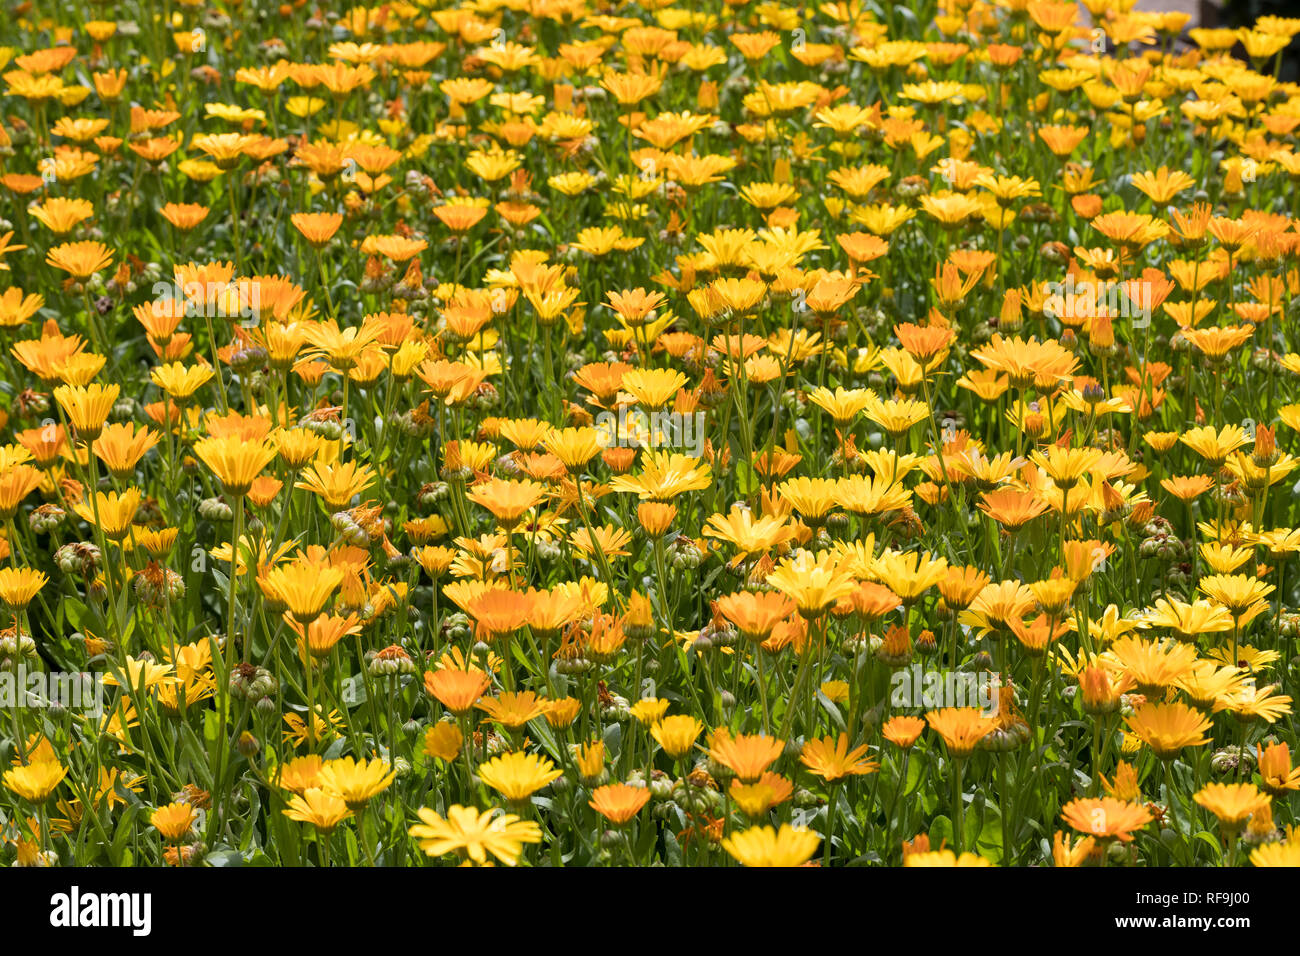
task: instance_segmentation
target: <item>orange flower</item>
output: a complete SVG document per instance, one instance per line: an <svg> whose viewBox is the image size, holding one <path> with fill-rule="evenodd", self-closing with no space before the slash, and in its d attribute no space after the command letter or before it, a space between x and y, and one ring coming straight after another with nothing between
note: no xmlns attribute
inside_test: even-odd
<svg viewBox="0 0 1300 956"><path fill-rule="evenodd" d="M593 791L589 805L616 826L622 826L629 822L650 801L650 791L644 787L634 787L624 783L614 783L599 787Z"/></svg>
<svg viewBox="0 0 1300 956"><path fill-rule="evenodd" d="M76 279L86 279L110 265L113 258L112 251L102 243L95 241L81 241L62 244L49 250L46 259L48 264L68 273Z"/></svg>
<svg viewBox="0 0 1300 956"><path fill-rule="evenodd" d="M424 682L425 690L456 716L464 717L473 709L475 702L490 688L490 680L487 674L479 671L467 671L448 667L437 670L425 672Z"/></svg>

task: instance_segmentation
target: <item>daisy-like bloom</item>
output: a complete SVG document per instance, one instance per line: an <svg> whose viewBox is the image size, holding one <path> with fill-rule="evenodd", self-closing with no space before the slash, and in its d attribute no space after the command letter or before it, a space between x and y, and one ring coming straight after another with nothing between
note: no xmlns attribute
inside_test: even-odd
<svg viewBox="0 0 1300 956"><path fill-rule="evenodd" d="M1294 868L1300 866L1300 841L1293 838L1283 842L1272 842L1263 844L1252 850L1250 857L1251 864L1256 867L1285 867Z"/></svg>
<svg viewBox="0 0 1300 956"><path fill-rule="evenodd" d="M0 601L12 610L21 610L26 608L48 581L47 575L35 569L7 567L0 570Z"/></svg>
<svg viewBox="0 0 1300 956"><path fill-rule="evenodd" d="M530 721L546 715L549 709L549 702L530 691L505 692L494 698L485 698L477 702L477 707L487 713L491 719L511 729L517 729L524 726Z"/></svg>
<svg viewBox="0 0 1300 956"><path fill-rule="evenodd" d="M855 589L852 573L828 554L819 560L806 552L801 552L794 557L785 559L767 577L767 584L788 596L795 602L801 615L810 620L816 620Z"/></svg>
<svg viewBox="0 0 1300 956"><path fill-rule="evenodd" d="M594 458L600 455L603 450L600 430L593 427L554 429L548 433L543 441L543 447L562 462L572 475L578 473Z"/></svg>
<svg viewBox="0 0 1300 956"><path fill-rule="evenodd" d="M674 759L683 758L693 750L697 739L704 728L703 724L691 715L673 715L664 717L654 722L651 727L651 734L667 754Z"/></svg>
<svg viewBox="0 0 1300 956"><path fill-rule="evenodd" d="M857 586L847 599L853 610L857 614L866 622L876 621L900 607L899 597L890 589L873 582L863 582Z"/></svg>
<svg viewBox="0 0 1300 956"><path fill-rule="evenodd" d="M678 394L687 383L688 379L683 373L669 369L632 369L624 374L621 387L627 392L643 407L652 410L660 409Z"/></svg>
<svg viewBox="0 0 1300 956"><path fill-rule="evenodd" d="M14 464L7 468L0 469L0 518L8 520L14 516L23 499L42 484L42 472L26 464Z"/></svg>
<svg viewBox="0 0 1300 956"><path fill-rule="evenodd" d="M1273 693L1278 689L1278 685L1256 686L1244 681L1217 698L1212 709L1214 713L1226 711L1241 722L1259 721L1265 723L1274 723L1284 716L1292 713L1292 697Z"/></svg>
<svg viewBox="0 0 1300 956"><path fill-rule="evenodd" d="M319 250L329 243L343 222L343 216L338 213L297 213L290 217L293 225L313 247Z"/></svg>
<svg viewBox="0 0 1300 956"><path fill-rule="evenodd" d="M1005 581L986 585L968 608L959 614L958 622L976 628L982 636L1006 636L1013 624L1017 623L1035 608L1036 600L1033 591L1019 581Z"/></svg>
<svg viewBox="0 0 1300 956"><path fill-rule="evenodd" d="M296 561L267 568L257 576L257 581L270 610L287 611L300 623L309 623L320 614L336 589L343 583L345 573L341 568L309 561Z"/></svg>
<svg viewBox="0 0 1300 956"><path fill-rule="evenodd" d="M1102 460L1102 451L1094 448L1064 448L1055 444L1048 447L1046 453L1036 451L1031 454L1031 460L1041 468L1060 489L1067 490L1074 487L1082 477L1089 474Z"/></svg>
<svg viewBox="0 0 1300 956"><path fill-rule="evenodd" d="M496 478L490 478L472 486L466 493L466 497L489 510L505 530L513 530L524 516L547 496L546 486L532 481L509 481Z"/></svg>
<svg viewBox="0 0 1300 956"><path fill-rule="evenodd" d="M48 264L67 273L75 279L84 280L110 265L113 259L112 249L97 241L80 241L61 244L50 249L45 260Z"/></svg>
<svg viewBox="0 0 1300 956"><path fill-rule="evenodd" d="M919 738L927 723L923 718L906 715L896 715L885 722L880 729L884 739L904 750L910 749Z"/></svg>
<svg viewBox="0 0 1300 956"><path fill-rule="evenodd" d="M1011 488L1001 488L982 495L977 505L980 510L1009 531L1016 531L1043 514L1050 510L1050 506L1036 495Z"/></svg>
<svg viewBox="0 0 1300 956"><path fill-rule="evenodd" d="M241 497L247 494L254 481L276 456L276 448L264 440L248 440L236 435L227 435L222 437L208 437L200 440L194 444L195 455L213 472L221 483L225 493L233 497Z"/></svg>
<svg viewBox="0 0 1300 956"><path fill-rule="evenodd" d="M291 820L309 824L322 834L329 835L342 822L352 816L354 812L340 796L335 793L314 787L306 789L300 794L295 794L289 798L287 808L282 812Z"/></svg>
<svg viewBox="0 0 1300 956"><path fill-rule="evenodd" d="M490 641L517 630L527 622L532 612L534 601L533 592L525 593L493 587L475 595L465 602L465 610L474 619L483 638Z"/></svg>
<svg viewBox="0 0 1300 956"><path fill-rule="evenodd" d="M174 666L170 664L163 665L146 658L137 658L128 655L120 677L116 671L105 674L103 680L107 686L124 686L128 693L145 691L165 682L172 677Z"/></svg>
<svg viewBox="0 0 1300 956"><path fill-rule="evenodd" d="M839 482L831 479L803 477L799 477L782 482L777 488L781 498L811 526L820 527L829 515L839 504Z"/></svg>
<svg viewBox="0 0 1300 956"><path fill-rule="evenodd" d="M1078 674L1080 693L1084 712L1094 716L1109 714L1115 712L1120 707L1120 698L1125 689L1132 686L1131 680L1126 677L1116 678L1108 668L1090 665L1082 668Z"/></svg>
<svg viewBox="0 0 1300 956"><path fill-rule="evenodd" d="M1199 599L1189 604L1175 598L1157 598L1154 606L1141 617L1141 627L1168 629L1180 641L1192 642L1201 634L1229 632L1233 626L1232 616L1225 607Z"/></svg>
<svg viewBox="0 0 1300 956"><path fill-rule="evenodd" d="M47 759L32 761L23 765L16 766L3 774L3 783L6 789L30 803L37 805L45 803L68 774L68 769L56 760Z"/></svg>
<svg viewBox="0 0 1300 956"><path fill-rule="evenodd" d="M716 514L712 515L705 524L703 535L725 541L738 552L738 558L744 559L774 549L792 539L796 532L787 522L787 517L769 514L756 519L751 509L734 505L726 517Z"/></svg>
<svg viewBox="0 0 1300 956"><path fill-rule="evenodd" d="M292 471L299 471L315 458L324 445L323 438L305 428L278 429L270 437L282 462Z"/></svg>
<svg viewBox="0 0 1300 956"><path fill-rule="evenodd" d="M744 591L722 597L716 602L718 610L728 619L747 640L757 643L767 640L777 623L786 619L797 610L797 606L790 598L775 592L752 592Z"/></svg>
<svg viewBox="0 0 1300 956"><path fill-rule="evenodd" d="M1271 796L1260 792L1253 783L1210 783L1192 795L1195 802L1213 814L1226 834L1236 834L1242 830L1253 815L1269 809L1271 805Z"/></svg>
<svg viewBox="0 0 1300 956"><path fill-rule="evenodd" d="M1197 329L1184 329L1181 335L1213 363L1222 361L1233 351L1247 342L1253 337L1255 329L1252 325L1247 324L1242 326L1216 327Z"/></svg>
<svg viewBox="0 0 1300 956"><path fill-rule="evenodd" d="M47 469L54 465L67 448L67 435L63 426L43 426L39 428L28 429L16 432L15 436L20 444L30 453L37 467Z"/></svg>
<svg viewBox="0 0 1300 956"><path fill-rule="evenodd" d="M42 203L29 207L28 212L32 217L37 219L54 233L61 235L71 231L80 223L94 215L94 205L87 200L52 197Z"/></svg>
<svg viewBox="0 0 1300 956"><path fill-rule="evenodd" d="M45 297L39 294L24 294L23 290L15 286L0 293L0 329L14 329L22 326L45 305Z"/></svg>
<svg viewBox="0 0 1300 956"><path fill-rule="evenodd" d="M925 402L910 399L877 401L870 404L865 411L866 417L880 426L894 439L901 439L909 430L929 418L929 409Z"/></svg>
<svg viewBox="0 0 1300 956"><path fill-rule="evenodd" d="M589 805L616 826L624 826L633 819L636 815L650 800L650 791L644 787L636 787L623 783L614 783L598 787L592 793Z"/></svg>
<svg viewBox="0 0 1300 956"><path fill-rule="evenodd" d="M1203 746L1211 741L1205 734L1212 726L1211 720L1199 711L1180 702L1167 703L1146 703L1136 708L1133 714L1127 718L1128 725L1134 734L1162 760L1172 760L1187 746Z"/></svg>
<svg viewBox="0 0 1300 956"><path fill-rule="evenodd" d="M210 211L209 207L198 204L168 202L159 209L160 214L174 227L183 232L187 232L197 227L207 216Z"/></svg>
<svg viewBox="0 0 1300 956"><path fill-rule="evenodd" d="M869 748L866 743L850 749L848 735L841 733L838 738L828 737L805 742L799 760L816 775L829 782L851 775L864 775L879 770L879 763L867 757Z"/></svg>
<svg viewBox="0 0 1300 956"><path fill-rule="evenodd" d="M424 686L426 691L457 717L463 717L469 714L478 700L491 686L489 675L480 671L468 671L450 667L444 667L437 670L424 672Z"/></svg>
<svg viewBox="0 0 1300 956"><path fill-rule="evenodd" d="M1235 619L1240 619L1253 607L1257 606L1262 602L1275 590L1274 586L1261 581L1253 576L1241 574L1216 574L1201 579L1199 587L1209 598L1226 608Z"/></svg>
<svg viewBox="0 0 1300 956"><path fill-rule="evenodd" d="M863 388L846 389L841 386L833 391L824 387L819 387L808 393L808 400L822 408L832 419L838 428L843 428L878 397L871 390Z"/></svg>
<svg viewBox="0 0 1300 956"><path fill-rule="evenodd" d="M1092 854L1097 844L1095 839L1090 836L1084 836L1075 841L1062 831L1058 831L1054 834L1053 843L1053 864L1058 867L1078 867Z"/></svg>
<svg viewBox="0 0 1300 956"><path fill-rule="evenodd" d="M299 481L295 483L295 488L307 490L319 496L332 511L340 511L350 506L354 500L373 484L376 474L370 465L354 460L353 461L314 465L303 470Z"/></svg>
<svg viewBox="0 0 1300 956"><path fill-rule="evenodd" d="M596 741L570 747L580 777L583 781L593 785L599 782L602 777L605 767L605 746L603 741Z"/></svg>
<svg viewBox="0 0 1300 956"><path fill-rule="evenodd" d="M459 805L448 807L446 819L430 808L422 808L417 812L421 822L410 827L409 834L418 840L421 848L428 856L435 857L453 853L478 865L486 865L488 854L507 866L516 866L525 844L540 843L542 839L540 826L536 822L521 820L518 816L493 810L482 812Z"/></svg>
<svg viewBox="0 0 1300 956"><path fill-rule="evenodd" d="M58 376L65 384L73 386L84 386L89 384L102 370L107 361L105 357L94 353L83 352L72 355L58 364L54 370Z"/></svg>
<svg viewBox="0 0 1300 956"><path fill-rule="evenodd" d="M306 653L319 660L328 657L338 643L346 637L358 635L361 631L361 620L355 612L344 616L323 613L306 623L301 622L288 611L282 616L284 620L299 637L300 645Z"/></svg>
<svg viewBox="0 0 1300 956"><path fill-rule="evenodd" d="M877 558L874 565L874 576L888 585L905 607L911 608L927 591L946 577L948 566L946 559L934 556L930 553L886 551Z"/></svg>
<svg viewBox="0 0 1300 956"><path fill-rule="evenodd" d="M324 762L320 755L312 754L293 758L279 767L275 779L280 787L293 793L301 794L306 790L318 786L319 774Z"/></svg>
<svg viewBox="0 0 1300 956"><path fill-rule="evenodd" d="M1140 692L1149 697L1158 697L1164 688L1175 684L1190 671L1196 660L1197 652L1193 645L1185 643L1163 643L1143 640L1132 636L1125 636L1117 640L1111 645L1108 654L1116 660L1120 669L1136 684Z"/></svg>
<svg viewBox="0 0 1300 956"><path fill-rule="evenodd" d="M904 857L903 862L904 867L971 867L978 868L995 866L990 860L970 852L964 852L959 855L951 850L943 850L907 853Z"/></svg>
<svg viewBox="0 0 1300 956"><path fill-rule="evenodd" d="M1222 467L1231 453L1249 443L1244 429L1237 425L1228 425L1218 430L1211 426L1207 426L1190 429L1178 437L1179 441L1204 459L1210 468L1215 469Z"/></svg>
<svg viewBox="0 0 1300 956"><path fill-rule="evenodd" d="M91 501L76 502L73 510L81 519L92 525L99 527L107 539L114 542L123 540L131 530L132 524L143 500L139 491L133 488L120 494L116 492L95 492Z"/></svg>
<svg viewBox="0 0 1300 956"><path fill-rule="evenodd" d="M1132 840L1134 832L1146 826L1154 818L1146 806L1109 797L1096 798L1078 798L1062 807L1062 820L1075 831L1090 836L1099 842L1105 843L1116 839L1125 844Z"/></svg>
<svg viewBox="0 0 1300 956"><path fill-rule="evenodd" d="M374 344L383 333L383 326L372 316L367 316L360 327L340 328L336 320L306 324L302 327L307 342L310 347L304 354L308 357L321 356L342 373L352 369L357 363L359 356Z"/></svg>
<svg viewBox="0 0 1300 956"><path fill-rule="evenodd" d="M665 300L664 294L657 292L649 292L642 288L605 293L610 307L628 326L636 327L644 324L651 319L653 313Z"/></svg>
<svg viewBox="0 0 1300 956"><path fill-rule="evenodd" d="M292 742L296 747L307 743L314 745L337 735L342 722L341 714L335 709L326 714L320 705L316 705L308 720L295 713L284 714L284 721L286 728L283 732L284 740Z"/></svg>
<svg viewBox="0 0 1300 956"><path fill-rule="evenodd" d="M756 827L736 833L722 840L722 846L727 853L746 867L795 867L804 865L813 857L822 841L821 837L812 831L783 824L779 831L770 826Z"/></svg>
<svg viewBox="0 0 1300 956"><path fill-rule="evenodd" d="M582 614L584 606L581 595L572 590L557 589L548 591L530 591L526 621L534 636L540 638L553 637Z"/></svg>
<svg viewBox="0 0 1300 956"><path fill-rule="evenodd" d="M1224 698L1239 695L1248 673L1234 666L1221 666L1212 660L1200 659L1175 682L1175 686L1184 692L1191 703L1202 711L1209 711Z"/></svg>
<svg viewBox="0 0 1300 956"><path fill-rule="evenodd" d="M78 439L89 443L99 437L120 393L120 388L117 384L107 385L92 384L88 385L63 385L54 389L54 396L67 418Z"/></svg>
<svg viewBox="0 0 1300 956"><path fill-rule="evenodd" d="M925 719L930 726L943 740L951 757L956 760L969 757L981 740L995 728L996 721L975 708L965 707L961 708L947 708L926 712Z"/></svg>
<svg viewBox="0 0 1300 956"><path fill-rule="evenodd" d="M162 807L155 809L150 816L150 823L162 836L167 842L180 843L187 838L198 818L195 808L191 804L174 802Z"/></svg>
<svg viewBox="0 0 1300 956"><path fill-rule="evenodd" d="M535 793L548 785L563 774L548 758L539 755L520 752L511 752L497 757L479 766L477 772L483 782L496 791L512 804L523 804Z"/></svg>
<svg viewBox="0 0 1300 956"><path fill-rule="evenodd" d="M111 475L120 481L125 481L133 476L137 465L146 452L158 444L158 436L150 429L130 423L107 424L91 445L93 452L105 465Z"/></svg>
<svg viewBox="0 0 1300 956"><path fill-rule="evenodd" d="M1039 608L1054 618L1060 618L1068 608L1071 600L1077 588L1077 583L1068 577L1058 576L1029 584L1029 589L1036 599Z"/></svg>
<svg viewBox="0 0 1300 956"><path fill-rule="evenodd" d="M1262 788L1272 796L1285 796L1288 791L1300 790L1300 768L1293 768L1288 745L1284 742L1274 742L1267 745L1257 743L1257 759Z"/></svg>
<svg viewBox="0 0 1300 956"><path fill-rule="evenodd" d="M1026 389L1040 381L1054 383L1073 374L1080 360L1055 341L1040 342L1032 337L1027 341L1017 337L1009 339L995 333L989 344L971 352L971 356L991 371L1007 375L1011 385L1018 389Z"/></svg>
<svg viewBox="0 0 1300 956"><path fill-rule="evenodd" d="M396 773L387 762L379 759L359 761L350 756L324 762L317 777L318 786L325 791L342 799L349 809L355 812L361 809L372 799L387 788L396 777Z"/></svg>
<svg viewBox="0 0 1300 956"><path fill-rule="evenodd" d="M636 493L642 500L667 502L689 491L708 489L712 483L711 468L700 459L673 452L646 451L643 456L642 471L636 476L618 475L611 481L610 488L616 492Z"/></svg>
<svg viewBox="0 0 1300 956"><path fill-rule="evenodd" d="M1162 165L1158 170L1138 173L1131 178L1133 186L1148 196L1157 207L1164 207L1173 201L1178 194L1196 185L1196 180L1185 172L1180 170L1172 170Z"/></svg>
<svg viewBox="0 0 1300 956"><path fill-rule="evenodd" d="M458 757L464 742L464 734L454 723L439 721L427 730L424 737L423 752L428 757L437 758L449 763Z"/></svg>
<svg viewBox="0 0 1300 956"><path fill-rule="evenodd" d="M186 366L178 361L153 368L150 373L151 381L166 393L171 400L179 405L185 405L192 399L199 389L214 377L213 369L205 363L192 366Z"/></svg>
<svg viewBox="0 0 1300 956"><path fill-rule="evenodd" d="M789 799L793 792L793 782L775 773L767 772L757 782L746 784L737 779L733 779L728 791L732 799L745 815L753 820L763 817L773 808Z"/></svg>
<svg viewBox="0 0 1300 956"><path fill-rule="evenodd" d="M730 769L744 783L751 783L759 779L784 752L785 741L763 735L741 735L733 737L727 728L721 726L712 733L709 743L709 759Z"/></svg>
<svg viewBox="0 0 1300 956"><path fill-rule="evenodd" d="M921 326L911 323L901 323L894 326L894 331L905 351L928 373L942 364L948 353L949 348L956 338L956 333L952 328L941 326Z"/></svg>
<svg viewBox="0 0 1300 956"><path fill-rule="evenodd" d="M1112 241L1131 250L1135 250L1164 237L1169 233L1169 227L1167 223L1146 214L1119 211L1103 214L1094 218L1091 223L1092 227Z"/></svg>

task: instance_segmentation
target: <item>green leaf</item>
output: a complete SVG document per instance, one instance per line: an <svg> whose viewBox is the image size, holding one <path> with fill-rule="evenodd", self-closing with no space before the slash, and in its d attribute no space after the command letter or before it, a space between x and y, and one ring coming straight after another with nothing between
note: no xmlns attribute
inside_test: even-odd
<svg viewBox="0 0 1300 956"><path fill-rule="evenodd" d="M109 858L114 866L121 866L130 865L127 861L130 855L127 848L135 834L134 822L139 813L138 807L130 806L124 811L119 819L116 831L109 849Z"/></svg>
<svg viewBox="0 0 1300 956"><path fill-rule="evenodd" d="M820 690L817 690L817 698L823 708L830 717L832 721L840 731L847 732L846 722L838 706Z"/></svg>
<svg viewBox="0 0 1300 956"><path fill-rule="evenodd" d="M967 844L975 847L979 853L999 863L1003 862L1004 852L1002 841L1000 813L991 813L986 815L985 821L974 842ZM967 826L968 834L971 829Z"/></svg>
<svg viewBox="0 0 1300 956"><path fill-rule="evenodd" d="M679 867L683 865L684 861L682 849L674 833L670 830L666 830L664 834L665 860L669 867Z"/></svg>
<svg viewBox="0 0 1300 956"><path fill-rule="evenodd" d="M932 822L928 834L931 846L936 849L944 845L951 846L954 842L954 830L952 822L946 815L937 816Z"/></svg>
<svg viewBox="0 0 1300 956"><path fill-rule="evenodd" d="M742 459L736 462L734 470L737 482L737 490L742 496L747 496L757 491L759 487L759 481L751 465Z"/></svg>

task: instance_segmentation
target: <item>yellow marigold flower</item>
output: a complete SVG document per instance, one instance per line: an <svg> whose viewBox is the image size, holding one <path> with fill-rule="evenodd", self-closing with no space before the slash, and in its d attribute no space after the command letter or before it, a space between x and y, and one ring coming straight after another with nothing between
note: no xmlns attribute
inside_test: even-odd
<svg viewBox="0 0 1300 956"><path fill-rule="evenodd" d="M796 828L784 823L779 831L770 826L750 828L723 839L722 845L729 855L746 867L791 867L802 866L812 858L823 840L819 835L809 830Z"/></svg>

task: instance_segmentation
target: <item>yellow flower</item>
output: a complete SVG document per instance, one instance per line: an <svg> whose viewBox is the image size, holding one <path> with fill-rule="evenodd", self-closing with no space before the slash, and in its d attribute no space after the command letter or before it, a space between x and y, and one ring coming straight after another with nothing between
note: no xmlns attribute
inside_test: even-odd
<svg viewBox="0 0 1300 956"><path fill-rule="evenodd" d="M816 852L822 840L820 836L812 831L783 824L779 831L770 826L750 828L723 839L722 844L727 853L746 867L797 867L807 863Z"/></svg>
<svg viewBox="0 0 1300 956"><path fill-rule="evenodd" d="M904 857L903 863L904 867L993 867L993 863L985 858L969 852L962 853L959 857L951 850L941 850L937 851L910 853Z"/></svg>
<svg viewBox="0 0 1300 956"><path fill-rule="evenodd" d="M180 843L188 836L197 819L197 815L193 806L187 803L178 803L174 802L153 811L150 820L152 826L170 843Z"/></svg>
<svg viewBox="0 0 1300 956"><path fill-rule="evenodd" d="M767 583L795 601L801 615L809 619L817 619L854 589L853 575L829 555L818 560L805 551L784 561L767 577Z"/></svg>
<svg viewBox="0 0 1300 956"><path fill-rule="evenodd" d="M374 797L385 790L396 777L396 773L384 760L359 761L350 756L324 762L317 779L320 789L343 800L350 810L357 811Z"/></svg>
<svg viewBox="0 0 1300 956"><path fill-rule="evenodd" d="M521 803L527 801L532 794L545 787L563 774L549 759L538 755L512 751L479 766L478 774L485 784L497 791L510 803Z"/></svg>
<svg viewBox="0 0 1300 956"><path fill-rule="evenodd" d="M310 824L323 834L329 834L342 822L352 816L353 812L341 797L335 794L314 787L304 790L302 794L295 794L289 799L287 808L282 812L288 817L293 820Z"/></svg>
<svg viewBox="0 0 1300 956"><path fill-rule="evenodd" d="M19 797L33 804L41 804L45 802L68 774L68 769L55 760L41 760L15 767L3 775L4 786Z"/></svg>
<svg viewBox="0 0 1300 956"><path fill-rule="evenodd" d="M408 833L419 841L422 850L429 856L442 856L452 852L479 865L485 865L489 853L507 866L516 865L525 843L541 843L542 836L539 825L532 821L525 821L514 815L491 810L484 812L458 805L448 807L446 819L430 808L421 808L418 813L421 823L411 826Z"/></svg>
<svg viewBox="0 0 1300 956"><path fill-rule="evenodd" d="M441 759L446 762L451 762L459 755L463 742L463 735L460 729L453 724L440 720L426 731L424 739L424 754L429 757Z"/></svg>
<svg viewBox="0 0 1300 956"><path fill-rule="evenodd" d="M703 723L691 715L673 715L657 720L651 727L651 734L669 756L675 759L682 758L691 752L697 739L704 728Z"/></svg>

